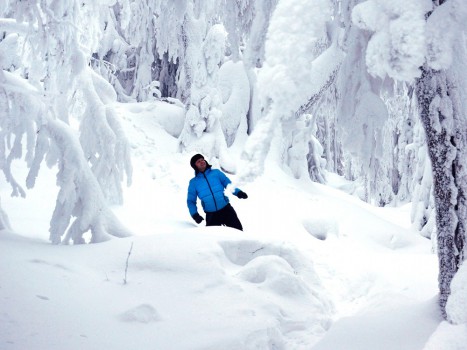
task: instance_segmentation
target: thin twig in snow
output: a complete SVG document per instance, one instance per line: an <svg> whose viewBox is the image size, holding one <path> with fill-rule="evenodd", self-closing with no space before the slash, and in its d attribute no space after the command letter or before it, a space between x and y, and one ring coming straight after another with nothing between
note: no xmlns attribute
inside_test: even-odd
<svg viewBox="0 0 467 350"><path fill-rule="evenodd" d="M124 284L127 284L127 274L128 268L129 258L131 254L133 246L133 241L131 244L130 250L129 250L127 258L126 263L125 271Z"/></svg>

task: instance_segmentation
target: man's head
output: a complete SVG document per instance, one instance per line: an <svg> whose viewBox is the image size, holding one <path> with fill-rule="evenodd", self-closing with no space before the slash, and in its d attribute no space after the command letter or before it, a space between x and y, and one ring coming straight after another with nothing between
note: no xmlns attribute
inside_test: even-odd
<svg viewBox="0 0 467 350"><path fill-rule="evenodd" d="M205 157L200 154L197 154L193 156L190 161L190 164L193 169L198 172L203 172L206 170L207 164L204 158Z"/></svg>

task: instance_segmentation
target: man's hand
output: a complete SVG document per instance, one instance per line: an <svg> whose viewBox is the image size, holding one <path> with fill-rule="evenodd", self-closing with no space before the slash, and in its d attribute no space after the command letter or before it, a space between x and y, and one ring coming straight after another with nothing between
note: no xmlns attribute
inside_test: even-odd
<svg viewBox="0 0 467 350"><path fill-rule="evenodd" d="M192 215L192 217L195 221L198 225L199 224L204 220L203 217L202 217L197 213L196 213Z"/></svg>
<svg viewBox="0 0 467 350"><path fill-rule="evenodd" d="M247 199L248 197L248 196L245 192L241 191L240 191L237 193L237 197L241 199Z"/></svg>

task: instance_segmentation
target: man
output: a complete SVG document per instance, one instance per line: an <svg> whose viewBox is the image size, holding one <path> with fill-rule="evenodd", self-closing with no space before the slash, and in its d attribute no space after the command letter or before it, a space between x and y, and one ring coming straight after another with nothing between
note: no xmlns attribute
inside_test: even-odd
<svg viewBox="0 0 467 350"><path fill-rule="evenodd" d="M216 226L225 225L239 230L243 230L242 226L233 207L229 203L228 197L224 195L224 190L231 181L223 172L217 169L211 169L211 165L209 165L201 154L196 154L191 158L190 163L191 167L195 170L195 177L189 181L187 199L187 203L190 214L195 221L199 224L205 219L197 211L197 198L200 199L202 207L206 214L206 226ZM246 193L236 188L233 194L242 199L248 198Z"/></svg>

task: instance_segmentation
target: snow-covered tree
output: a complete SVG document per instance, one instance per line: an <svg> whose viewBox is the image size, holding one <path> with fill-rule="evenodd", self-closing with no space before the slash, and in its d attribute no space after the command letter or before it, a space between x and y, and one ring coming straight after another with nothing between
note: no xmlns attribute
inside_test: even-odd
<svg viewBox="0 0 467 350"><path fill-rule="evenodd" d="M411 2L399 1L388 2L376 0L369 0L356 7L354 11L354 21L361 27L374 32L368 44L366 60L370 74L383 77L387 75L392 78L403 81L412 81L416 78L416 90L421 120L425 131L428 153L431 159L437 227L437 243L440 271L439 276L440 304L443 314L446 318L446 304L450 294L452 279L465 259L467 250L467 237L465 228L467 223L466 193L467 189L466 164L467 107L466 103L467 79L467 55L464 24L467 20L467 4L458 0L429 2L420 0Z"/></svg>
<svg viewBox="0 0 467 350"><path fill-rule="evenodd" d="M417 82L417 96L419 101L421 118L424 125L433 172L434 193L437 217L437 243L440 266L439 284L441 293L440 302L444 315L447 301L451 291L451 281L467 256L467 152L467 105L466 101L467 81L467 50L465 38L466 33L464 24L467 19L467 6L459 1L440 2L440 6L436 7L427 20L428 44L428 59ZM440 31L440 25L447 22L449 24Z"/></svg>
<svg viewBox="0 0 467 350"><path fill-rule="evenodd" d="M332 45L333 41L327 38L331 34L327 29L327 25L332 19L332 4L326 0L317 0L306 2L297 1L279 2L275 8L268 31L268 35L265 47L266 59L258 77L259 88L262 92L261 103L263 111L263 115L256 125L246 144L242 157L244 162L239 182L246 182L250 181L262 173L265 159L268 153L274 136L278 136L279 144L283 141L282 146L278 148L275 157L279 163L288 164L297 162L296 156L301 154L303 164L307 164L307 152L294 152L295 147L303 150L303 146L295 144L304 142L302 133L297 131L302 123L301 116L308 111L308 101L316 101L327 89L340 61L341 53L337 45ZM287 31L283 31L285 21L290 22ZM296 172L297 168L295 164L291 166ZM304 13L310 14L306 17L301 15ZM304 175L296 173L298 177Z"/></svg>
<svg viewBox="0 0 467 350"><path fill-rule="evenodd" d="M186 19L187 23L184 27L186 46L186 58L184 72L187 83L187 95L185 100L187 113L185 125L180 137L180 144L183 150L201 152L209 156L224 159L227 146L222 131L220 119L222 115L221 108L222 98L218 89L219 67L224 57L226 34L223 25L206 26L204 17L196 18L189 5Z"/></svg>
<svg viewBox="0 0 467 350"><path fill-rule="evenodd" d="M27 132L27 160L32 166L27 187L32 187L44 158L49 166L60 165L57 181L61 188L51 227L51 240L57 243L68 228L64 241L82 242L81 235L93 225L95 230L97 222L88 211L104 212L105 203L118 203L122 201L120 183L124 176L131 182L131 168L128 145L112 105L115 101L141 101L154 98L177 97L186 105L186 124L180 140L184 150L196 150L220 158L225 168L234 170L234 164L228 160L227 148L253 124L251 90L255 79L253 67L264 59L264 38L270 15L277 1L212 2L196 1L161 1L141 2L129 0L109 0L97 2L68 0L61 2L12 2L2 5L1 29L5 34L0 42L2 69L12 71L14 82L5 87L1 99L4 138L17 135L13 144L5 142L3 170L16 195L26 195L10 170L11 160L22 155L22 132ZM95 179L98 183L94 199L84 193ZM31 105L42 112L24 118ZM246 49L250 64L245 66L240 52ZM66 162L70 152L75 154L76 161ZM104 235L93 234L93 241L101 240ZM225 21L231 32L226 32L220 21ZM68 137L79 137L81 147ZM211 145L208 150L198 149L199 145ZM91 168L93 176L87 173L84 164ZM16 91L19 86L26 86L19 95ZM77 220L69 226L73 215Z"/></svg>
<svg viewBox="0 0 467 350"><path fill-rule="evenodd" d="M316 120L316 131L313 133L323 149L323 153L319 158L324 158L326 162L325 167L327 171L336 173L340 175L344 175L344 163L342 143L338 129L337 120L337 116L338 94L336 85L334 82L326 93L325 92L320 101L310 109ZM313 174L311 171L310 175L313 179Z"/></svg>
<svg viewBox="0 0 467 350"><path fill-rule="evenodd" d="M409 201L411 197L412 189L412 179L415 171L414 167L417 165L416 150L412 146L414 142L414 134L420 125L411 108L411 99L408 85L395 82L394 90L391 94L383 98L388 110L388 119L384 125L383 134L383 159L389 160L386 163L387 170L385 175L386 181L390 186L390 194L393 194L397 204Z"/></svg>
<svg viewBox="0 0 467 350"><path fill-rule="evenodd" d="M256 89L256 67L260 67L264 58L264 40L272 11L278 0L215 1L206 2L197 0L141 2L131 0L127 1L113 1L108 11L102 11L99 25L101 42L94 50L92 63L95 70L114 86L120 101L135 99L141 101L153 98L178 98L186 107L186 123L180 139L181 151L204 151L207 155L222 158L223 166L233 169L233 163L228 161L227 150L234 142L238 135L246 135L253 128L259 113ZM225 143L219 136L219 125L224 135ZM209 149L199 149L200 145L210 144Z"/></svg>
<svg viewBox="0 0 467 350"><path fill-rule="evenodd" d="M251 133L259 118L261 118L261 106L259 100L259 96L257 82L257 70L262 67L265 59L265 49L266 37L272 15L279 0L247 0L243 1L225 1L224 24L228 33L229 49L232 61L236 63L237 68L240 63L243 64L245 72L249 81L249 107L247 113L247 119L248 133Z"/></svg>
<svg viewBox="0 0 467 350"><path fill-rule="evenodd" d="M88 28L94 28L93 16L88 16L88 11L99 13L100 7L92 2L71 0L62 2L42 3L23 2L11 3L3 10L0 25L1 30L17 40L8 40L10 50L1 50L10 54L13 64L1 66L0 83L2 90L0 97L0 110L2 142L1 153L2 169L13 189L13 195L25 195L25 191L18 183L11 172L11 160L22 157L23 146L27 151L25 159L30 169L26 182L28 189L33 187L41 165L45 160L49 166L58 165L57 183L60 188L54 213L51 221L50 238L53 243L67 242L82 243L84 232L91 231L91 242L104 241L111 236L125 236L130 234L113 215L107 203L121 201L121 192L119 183L124 175L131 181L131 165L129 161L129 148L115 114L109 104L115 100L115 94L108 84L91 71L87 61L92 51L86 36L96 34L91 30L85 34L76 29L90 20ZM69 123L72 113L80 109L85 111L77 117L82 120L80 131L71 127ZM80 96L84 106L73 106L76 96ZM85 127L87 123L97 125L98 128ZM22 53L15 56L11 52Z"/></svg>

